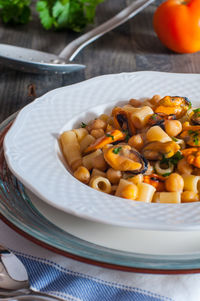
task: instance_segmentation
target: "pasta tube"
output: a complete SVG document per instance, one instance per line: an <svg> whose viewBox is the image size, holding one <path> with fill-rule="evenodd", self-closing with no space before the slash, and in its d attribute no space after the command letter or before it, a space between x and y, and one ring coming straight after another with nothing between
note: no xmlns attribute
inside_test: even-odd
<svg viewBox="0 0 200 301"><path fill-rule="evenodd" d="M73 132L76 132L74 133L76 134L79 144L81 140L87 135L88 135L88 131L84 128L80 128L78 129L74 129Z"/></svg>
<svg viewBox="0 0 200 301"><path fill-rule="evenodd" d="M184 190L187 191L192 191L196 193L200 190L200 176L190 175L182 175L184 182Z"/></svg>
<svg viewBox="0 0 200 301"><path fill-rule="evenodd" d="M102 192L109 193L111 192L111 184L107 178L100 176L95 176L93 177L92 177L89 183L90 186L95 189Z"/></svg>
<svg viewBox="0 0 200 301"><path fill-rule="evenodd" d="M85 136L80 142L80 148L82 154L86 148L93 143L94 143L95 139L93 136L88 134L88 135Z"/></svg>
<svg viewBox="0 0 200 301"><path fill-rule="evenodd" d="M150 141L154 141L165 142L172 141L172 140L161 127L157 126L154 126L152 127L147 131L146 136L147 140Z"/></svg>
<svg viewBox="0 0 200 301"><path fill-rule="evenodd" d="M138 196L136 200L137 201L142 201L148 203L152 202L153 196L156 190L155 187L149 184L145 183L139 183L137 186L139 191L138 192Z"/></svg>
<svg viewBox="0 0 200 301"><path fill-rule="evenodd" d="M73 171L75 171L82 163L82 159L80 150L80 146L77 139L76 134L72 131L66 131L62 133L60 137L60 142L62 149L63 154L67 162Z"/></svg>
<svg viewBox="0 0 200 301"><path fill-rule="evenodd" d="M137 108L139 109L131 114L131 119L133 124L136 128L141 129L146 125L148 121L150 116L155 113L153 111L149 106L143 106L145 107Z"/></svg>
<svg viewBox="0 0 200 301"><path fill-rule="evenodd" d="M181 203L181 192L160 192L159 195L159 203Z"/></svg>
<svg viewBox="0 0 200 301"><path fill-rule="evenodd" d="M95 161L93 159L97 157L102 154L102 151L99 149L83 157L82 160L83 166L84 166L89 170L91 170L94 166L93 162Z"/></svg>
<svg viewBox="0 0 200 301"><path fill-rule="evenodd" d="M138 190L137 186L129 181L128 181L124 179L120 179L120 181L117 187L115 195L121 197L134 200L136 199L138 194Z"/></svg>

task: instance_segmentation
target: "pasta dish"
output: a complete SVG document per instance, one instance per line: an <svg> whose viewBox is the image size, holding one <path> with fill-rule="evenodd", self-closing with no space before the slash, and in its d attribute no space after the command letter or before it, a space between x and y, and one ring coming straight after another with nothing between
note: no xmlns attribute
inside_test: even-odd
<svg viewBox="0 0 200 301"><path fill-rule="evenodd" d="M136 99L131 99L122 107L117 106L113 108L111 114L103 114L92 120L82 122L79 128L63 132L59 138L61 149L64 157L75 178L82 182L99 191L120 197L137 201L160 203L182 203L199 201L200 175L200 108L193 109L188 97L155 95L142 102Z"/></svg>

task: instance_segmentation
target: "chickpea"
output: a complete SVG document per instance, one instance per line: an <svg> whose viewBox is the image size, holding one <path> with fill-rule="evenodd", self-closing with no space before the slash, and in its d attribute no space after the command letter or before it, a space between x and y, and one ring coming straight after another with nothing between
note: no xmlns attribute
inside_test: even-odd
<svg viewBox="0 0 200 301"><path fill-rule="evenodd" d="M103 120L99 119L95 119L92 123L91 126L91 130L97 129L101 129L105 130L107 125L107 123Z"/></svg>
<svg viewBox="0 0 200 301"><path fill-rule="evenodd" d="M107 122L110 117L106 114L101 114L99 117L99 119L103 120L103 121Z"/></svg>
<svg viewBox="0 0 200 301"><path fill-rule="evenodd" d="M157 105L160 100L162 97L159 95L155 95L150 99L150 103L153 105Z"/></svg>
<svg viewBox="0 0 200 301"><path fill-rule="evenodd" d="M95 138L97 139L103 136L104 134L104 130L102 129L94 129L92 130L91 130L90 134Z"/></svg>
<svg viewBox="0 0 200 301"><path fill-rule="evenodd" d="M184 158L180 160L177 165L177 169L179 173L184 174L191 174L193 170L191 166L191 165L188 164L185 158Z"/></svg>
<svg viewBox="0 0 200 301"><path fill-rule="evenodd" d="M133 147L137 149L137 150L141 150L144 144L141 134L138 134L133 136L128 140L128 144Z"/></svg>
<svg viewBox="0 0 200 301"><path fill-rule="evenodd" d="M193 191L184 191L181 195L181 202L194 202L199 201L199 199L198 194Z"/></svg>
<svg viewBox="0 0 200 301"><path fill-rule="evenodd" d="M134 184L131 184L124 186L122 190L121 191L121 197L128 199L136 200L135 199L137 198L138 192L138 187Z"/></svg>
<svg viewBox="0 0 200 301"><path fill-rule="evenodd" d="M122 172L118 170L112 169L114 168L109 168L106 173L106 175L109 180L112 184L118 184L122 176Z"/></svg>
<svg viewBox="0 0 200 301"><path fill-rule="evenodd" d="M168 135L172 137L173 135L174 137L177 136L180 132L181 134L182 129L182 125L180 121L178 120L166 120L165 123L165 130Z"/></svg>
<svg viewBox="0 0 200 301"><path fill-rule="evenodd" d="M86 184L88 184L90 179L90 174L89 170L85 167L84 166L80 166L74 173L74 177L75 177L80 181Z"/></svg>
<svg viewBox="0 0 200 301"><path fill-rule="evenodd" d="M129 102L129 104L133 106L134 107L140 107L142 103L141 101L134 99L130 99Z"/></svg>
<svg viewBox="0 0 200 301"><path fill-rule="evenodd" d="M184 184L184 180L183 179L180 175L176 173L173 173L166 179L165 183L165 187L167 191L172 192L179 192L183 191Z"/></svg>
<svg viewBox="0 0 200 301"><path fill-rule="evenodd" d="M138 184L143 182L143 175L141 174L139 174L130 178L128 178L128 181L132 182L132 183L137 185Z"/></svg>
<svg viewBox="0 0 200 301"><path fill-rule="evenodd" d="M113 117L109 117L108 121L107 122L110 126L114 126L114 121Z"/></svg>
<svg viewBox="0 0 200 301"><path fill-rule="evenodd" d="M101 154L99 155L94 158L93 159L93 163L92 161L93 165L93 168L100 169L98 170L105 171L107 168L108 167L103 155L104 154Z"/></svg>

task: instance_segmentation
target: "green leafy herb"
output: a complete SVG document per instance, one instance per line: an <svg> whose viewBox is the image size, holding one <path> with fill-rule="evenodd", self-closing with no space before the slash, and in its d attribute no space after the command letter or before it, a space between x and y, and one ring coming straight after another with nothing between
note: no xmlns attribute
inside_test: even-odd
<svg viewBox="0 0 200 301"><path fill-rule="evenodd" d="M117 147L115 148L114 148L112 152L115 154L118 154L122 148L123 147Z"/></svg>
<svg viewBox="0 0 200 301"><path fill-rule="evenodd" d="M200 108L196 108L198 109L194 109L193 112L195 113L200 112Z"/></svg>
<svg viewBox="0 0 200 301"><path fill-rule="evenodd" d="M81 124L82 129L83 128L84 128L88 125L83 122Z"/></svg>
<svg viewBox="0 0 200 301"><path fill-rule="evenodd" d="M188 110L190 110L192 106L192 103L188 100L189 103Z"/></svg>
<svg viewBox="0 0 200 301"><path fill-rule="evenodd" d="M171 137L173 141L177 142L179 140L177 138L173 137Z"/></svg>
<svg viewBox="0 0 200 301"><path fill-rule="evenodd" d="M114 136L108 133L106 135L107 137L111 137L112 139L113 140L114 140Z"/></svg>
<svg viewBox="0 0 200 301"><path fill-rule="evenodd" d="M167 164L169 166L170 163L174 165L178 165L177 164L179 161L180 160L184 157L183 156L180 151L179 151L174 154L175 155L169 158L165 158L163 155L162 161L161 159L160 164Z"/></svg>
<svg viewBox="0 0 200 301"><path fill-rule="evenodd" d="M39 0L36 7L40 17L41 22L45 29L49 29L53 27L57 29L68 28L74 31L78 32L82 31L84 27L88 24L93 22L95 17L96 7L100 2L103 2L103 0Z"/></svg>
<svg viewBox="0 0 200 301"><path fill-rule="evenodd" d="M172 173L166 173L161 175L164 177L166 177L170 175Z"/></svg>
<svg viewBox="0 0 200 301"><path fill-rule="evenodd" d="M157 120L157 114L154 114L150 117L154 120Z"/></svg>
<svg viewBox="0 0 200 301"><path fill-rule="evenodd" d="M126 143L127 143L130 138L130 136L128 130L124 130L123 132L124 132L126 136L125 135L125 139L124 139Z"/></svg>
<svg viewBox="0 0 200 301"><path fill-rule="evenodd" d="M199 141L199 132L198 131L188 130L188 134L191 135L192 135L193 141L195 145L198 145Z"/></svg>
<svg viewBox="0 0 200 301"><path fill-rule="evenodd" d="M27 24L30 19L30 6L31 0L0 0L0 16L2 20L4 23L17 24Z"/></svg>

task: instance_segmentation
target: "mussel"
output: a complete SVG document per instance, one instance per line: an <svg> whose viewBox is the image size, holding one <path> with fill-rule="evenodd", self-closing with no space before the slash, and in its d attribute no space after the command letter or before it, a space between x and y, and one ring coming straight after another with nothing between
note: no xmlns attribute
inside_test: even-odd
<svg viewBox="0 0 200 301"><path fill-rule="evenodd" d="M173 141L164 142L156 141L152 141L154 142L149 142L149 143L145 145L142 151L143 155L149 160L161 160L163 157L168 158L172 157L180 148L180 146L176 143Z"/></svg>
<svg viewBox="0 0 200 301"><path fill-rule="evenodd" d="M164 113L168 115L172 114L176 115L177 120L178 119L182 117L187 111L191 106L191 102L190 101L187 97L173 96L165 96L159 101L155 109L155 113Z"/></svg>
<svg viewBox="0 0 200 301"><path fill-rule="evenodd" d="M117 144L119 145L110 146L110 147L103 150L104 152L104 158L107 163L114 169L116 170L125 171L129 172L133 174L143 174L147 171L148 165L148 160L142 155L134 148L129 145L125 144Z"/></svg>
<svg viewBox="0 0 200 301"><path fill-rule="evenodd" d="M121 130L125 132L130 136L134 135L136 132L136 130L132 122L131 121L131 112L122 108L118 107L115 107L112 112L112 113L114 120L114 124L116 128Z"/></svg>
<svg viewBox="0 0 200 301"><path fill-rule="evenodd" d="M200 125L200 108L193 110L191 118L190 118L193 124L198 125Z"/></svg>
<svg viewBox="0 0 200 301"><path fill-rule="evenodd" d="M161 127L163 130L165 127L165 121L168 120L175 120L177 115L173 114L168 115L164 113L156 113L154 114L149 118L148 123L149 126L153 126L157 125Z"/></svg>

